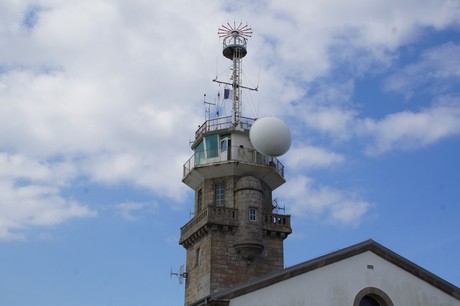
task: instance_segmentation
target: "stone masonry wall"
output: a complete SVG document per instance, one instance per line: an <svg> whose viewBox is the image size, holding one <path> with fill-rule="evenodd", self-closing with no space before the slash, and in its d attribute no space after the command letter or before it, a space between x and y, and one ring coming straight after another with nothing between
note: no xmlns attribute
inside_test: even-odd
<svg viewBox="0 0 460 306"><path fill-rule="evenodd" d="M184 305L188 305L197 300L209 294L210 290L211 276L211 240L205 238L196 243L187 250L186 267L187 274L185 295L186 299Z"/></svg>
<svg viewBox="0 0 460 306"><path fill-rule="evenodd" d="M215 205L215 184L224 183L226 187L224 207L238 209L238 213L246 219L238 219L238 227L227 222L213 219L212 223L207 223L204 228L200 229L198 235L183 245L187 248L186 268L187 276L185 288L186 294L185 305L189 305L209 295L218 290L231 288L245 283L251 280L284 268L283 243L285 236L281 236L272 230L266 230L263 219L264 213L271 213L271 190L257 179L247 176L245 180L248 186L241 188L241 180L238 188L239 177L230 176L206 180L201 186L203 202L203 208ZM261 252L251 259L242 257L241 250L234 247L243 240L241 234L245 240L261 247ZM247 222L248 214L248 207L257 207L257 226L252 229L253 225ZM245 203L235 203L235 195L240 187L238 198ZM240 227L247 227L247 232L241 232ZM255 235L252 240L244 235Z"/></svg>
<svg viewBox="0 0 460 306"><path fill-rule="evenodd" d="M264 242L264 249L260 255L254 258L254 260L249 262L241 258L233 246L235 235L230 232L217 231L212 233L212 244L213 248L211 262L211 292L222 289L231 288L270 273L284 269L283 246L283 239L276 237L265 237Z"/></svg>

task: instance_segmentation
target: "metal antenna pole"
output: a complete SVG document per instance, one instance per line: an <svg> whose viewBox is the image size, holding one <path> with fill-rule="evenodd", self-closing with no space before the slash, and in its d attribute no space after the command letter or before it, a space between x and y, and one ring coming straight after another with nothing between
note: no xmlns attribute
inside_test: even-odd
<svg viewBox="0 0 460 306"><path fill-rule="evenodd" d="M241 116L241 87L240 89L241 82L240 78L241 72L241 48L234 48L233 53L233 59L232 88L233 94L232 99L232 103L233 107L232 112L233 124L236 125L239 123ZM237 36L238 34L234 32L233 35L235 44L236 44Z"/></svg>
<svg viewBox="0 0 460 306"><path fill-rule="evenodd" d="M223 55L227 58L233 60L232 83L231 82L232 90L232 122L234 126L238 125L240 121L242 109L241 104L241 65L242 59L247 53L246 47L248 38L252 36L252 29L246 25L240 23L237 27L235 23L233 26L228 23L217 30L219 37L223 38Z"/></svg>

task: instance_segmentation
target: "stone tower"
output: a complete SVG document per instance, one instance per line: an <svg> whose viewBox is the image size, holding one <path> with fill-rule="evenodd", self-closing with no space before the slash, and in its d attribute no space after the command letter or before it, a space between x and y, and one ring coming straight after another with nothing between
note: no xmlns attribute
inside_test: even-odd
<svg viewBox="0 0 460 306"><path fill-rule="evenodd" d="M191 147L194 152L193 156L184 164L183 182L193 189L195 194L194 217L181 228L180 244L186 249L186 266L185 305L191 305L218 290L234 287L250 280L284 268L283 241L291 233L290 216L273 213L272 191L284 183L284 167L276 157L265 155L257 151L250 141L249 130L256 120L241 116L241 86L239 77L241 72L241 60L246 54L246 41L252 32L248 26L223 26L218 32L224 39L223 55L233 62L231 83L216 81L231 86L233 107L231 116L206 120L195 133L195 139Z"/></svg>

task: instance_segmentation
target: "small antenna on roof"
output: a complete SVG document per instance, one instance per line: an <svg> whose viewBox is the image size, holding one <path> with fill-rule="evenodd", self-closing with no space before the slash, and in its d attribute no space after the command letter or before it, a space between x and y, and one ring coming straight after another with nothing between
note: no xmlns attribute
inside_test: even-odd
<svg viewBox="0 0 460 306"><path fill-rule="evenodd" d="M204 100L203 100L205 107L205 120L210 120L210 106L212 105L216 105L216 103L214 103L206 101L206 94L204 94Z"/></svg>
<svg viewBox="0 0 460 306"><path fill-rule="evenodd" d="M172 269L170 273L170 278L172 278L172 276L176 276L179 280L179 284L182 285L184 281L187 277L187 272L185 272L184 267L184 265L181 265L180 268L179 272L172 272Z"/></svg>
<svg viewBox="0 0 460 306"><path fill-rule="evenodd" d="M283 206L281 207L278 203L277 199L275 199L277 198L273 199L272 204L272 211L275 211L275 213L279 213L280 210L282 210L284 214L285 212L285 206Z"/></svg>

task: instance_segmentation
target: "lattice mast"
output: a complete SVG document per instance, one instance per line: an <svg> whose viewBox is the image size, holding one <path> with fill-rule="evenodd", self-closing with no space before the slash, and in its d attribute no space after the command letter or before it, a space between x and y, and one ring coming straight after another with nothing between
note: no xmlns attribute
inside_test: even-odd
<svg viewBox="0 0 460 306"><path fill-rule="evenodd" d="M232 81L230 84L232 87L232 122L235 126L239 124L242 113L241 94L241 81L242 67L241 65L242 59L247 53L247 39L252 36L252 29L247 25L243 25L241 22L237 27L235 22L233 26L228 23L219 27L218 33L219 37L223 39L223 55L227 58L233 61L232 74Z"/></svg>

